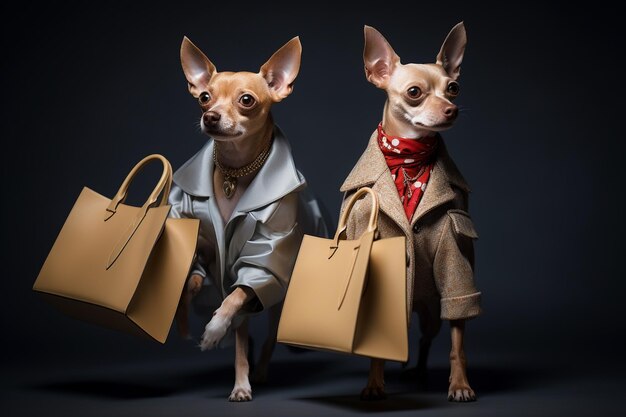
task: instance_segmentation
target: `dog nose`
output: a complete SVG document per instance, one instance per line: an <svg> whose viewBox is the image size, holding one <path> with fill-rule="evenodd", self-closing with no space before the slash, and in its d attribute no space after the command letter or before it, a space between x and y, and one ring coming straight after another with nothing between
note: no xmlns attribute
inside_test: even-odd
<svg viewBox="0 0 626 417"><path fill-rule="evenodd" d="M220 113L213 111L209 111L205 113L204 112L203 119L204 123L208 125L214 125L219 121L221 117Z"/></svg>
<svg viewBox="0 0 626 417"><path fill-rule="evenodd" d="M452 119L456 118L458 112L458 108L456 106L452 105L453 106L448 106L443 109L443 112L447 119Z"/></svg>

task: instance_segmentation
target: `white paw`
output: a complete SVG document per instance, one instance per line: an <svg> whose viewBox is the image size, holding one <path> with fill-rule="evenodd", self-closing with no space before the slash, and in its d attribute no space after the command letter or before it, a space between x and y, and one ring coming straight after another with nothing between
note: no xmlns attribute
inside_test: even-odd
<svg viewBox="0 0 626 417"><path fill-rule="evenodd" d="M202 351L211 349L215 347L225 335L227 331L231 324L231 321L228 319L216 314L206 326L200 343L200 347Z"/></svg>
<svg viewBox="0 0 626 417"><path fill-rule="evenodd" d="M251 387L248 381L244 383L236 383L228 399L232 402L243 402L252 400L252 392Z"/></svg>

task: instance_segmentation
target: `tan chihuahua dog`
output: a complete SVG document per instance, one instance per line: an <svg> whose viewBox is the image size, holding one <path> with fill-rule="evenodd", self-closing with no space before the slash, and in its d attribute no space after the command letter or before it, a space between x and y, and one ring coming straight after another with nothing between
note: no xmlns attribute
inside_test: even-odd
<svg viewBox="0 0 626 417"><path fill-rule="evenodd" d="M263 65L258 73L246 72L218 72L213 64L186 36L181 45L181 62L191 95L198 100L202 113L200 124L203 132L213 138L203 149L210 149L182 167L174 178L175 185L170 196L176 216L194 216L201 219L198 259L205 258L199 269L206 273L191 273L177 316L181 333L188 334L186 318L187 308L192 298L202 290L207 280L214 279L213 283L205 286L213 288L225 286L226 276L235 266L220 267L222 277L214 271L209 271L210 265L221 262L217 246L224 256L236 259L243 254L235 249L237 242L250 240L250 227L260 215L254 216L255 210L264 205L266 211L274 208L287 229L297 229L288 219L295 218L295 208L279 212L278 205L283 210L297 200L293 187L268 202L266 193L259 193L257 188L252 195L245 195L255 177L266 175L259 182L270 181L271 172L263 171L263 166L271 163L270 171L275 171L278 165L287 165L293 174L297 172L285 155L289 157L288 146L283 144L284 138L278 138L270 111L272 104L280 101L291 93L293 83L299 71L302 47L298 37L294 38L281 48ZM232 291L224 290L226 295L206 326L200 345L203 350L214 348L226 334L230 327L235 327L235 383L229 401L248 401L252 399L249 377L247 319L240 320L239 313L246 309L259 311L261 307L272 310L272 306L260 305L271 298L274 306L281 296L267 293L281 287L272 283L266 285L263 280L279 280L270 274L261 275L257 274L248 282L240 283L241 273ZM275 344L277 319L270 320L271 329L257 368L263 379ZM206 198L195 191L204 180L202 170L210 170L212 184L201 185L208 190ZM281 235L282 231L271 225L269 219L259 227L269 227L272 233L267 240ZM292 233L288 245L297 247L298 235L288 230L285 234ZM245 198L248 209L237 206ZM248 229L241 230L243 223ZM256 244L264 238L259 236ZM215 219L221 215L221 221Z"/></svg>
<svg viewBox="0 0 626 417"><path fill-rule="evenodd" d="M476 291L473 280L473 240L477 236L467 210L469 187L447 153L444 143L437 133L451 127L458 114L458 108L452 101L459 93L458 78L466 44L466 33L462 21L450 31L442 46L434 64L403 64L386 39L374 28L365 25L364 65L367 80L387 93L381 126L384 136L375 130L367 148L340 189L348 196L362 186L369 186L379 194L381 212L378 229L381 238L400 235L405 235L407 244L407 305L419 315L421 335L417 372L418 376L425 377L427 359L432 340L440 330L442 319L450 321L452 342L448 399L452 401L474 401L476 397L468 382L463 344L465 320L480 314L480 292ZM396 184L381 150L382 146L397 145L401 140L418 141L427 137L436 143L436 151L430 160L433 165L428 182L418 185L425 194L409 219L403 207ZM384 360L372 359L368 383L361 395L363 399L384 399ZM348 235L358 236L363 229L369 212L369 203L353 208L355 223ZM404 163L413 163L414 159L405 159Z"/></svg>

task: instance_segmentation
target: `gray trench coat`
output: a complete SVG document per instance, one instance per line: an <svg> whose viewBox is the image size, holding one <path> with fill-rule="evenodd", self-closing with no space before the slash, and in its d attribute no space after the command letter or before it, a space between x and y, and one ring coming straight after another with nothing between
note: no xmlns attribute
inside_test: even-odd
<svg viewBox="0 0 626 417"><path fill-rule="evenodd" d="M224 224L214 197L213 182L214 163L212 158L214 143L211 138L202 149L175 172L169 202L172 206L170 216L178 218L200 218L200 227L196 258L189 274L200 274L204 279L202 291L194 299L194 309L200 314L210 314L220 305L224 298L238 286L249 286L257 296L257 302L246 308L248 312L260 311L282 301L290 278L304 232L327 237L326 225L316 200L304 190L306 186L305 179L295 166L288 141L277 126L274 131L274 141L268 158L239 201L229 220Z"/></svg>

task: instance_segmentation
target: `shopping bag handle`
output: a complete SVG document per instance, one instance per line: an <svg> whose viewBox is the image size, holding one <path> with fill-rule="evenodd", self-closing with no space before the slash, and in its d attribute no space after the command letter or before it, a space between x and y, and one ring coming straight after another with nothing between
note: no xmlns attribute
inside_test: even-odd
<svg viewBox="0 0 626 417"><path fill-rule="evenodd" d="M125 201L130 183L131 183L136 175L151 161L158 160L163 164L163 169L162 174L157 184L150 195L133 220L117 241L112 250L106 264L106 269L109 269L119 257L147 214L149 208L154 206L160 194L161 196L158 206L165 206L170 192L172 180L172 169L171 165L167 159L161 155L157 154L153 154L146 157L136 164L127 176L109 205L106 210L104 221L111 219L114 215L120 203Z"/></svg>
<svg viewBox="0 0 626 417"><path fill-rule="evenodd" d="M347 230L347 221L354 205L358 200L368 194L370 194L372 198L372 205L368 224L367 231L376 231L377 227L378 219L379 206L377 194L369 187L362 187L355 192L348 202L344 211L343 212L338 225L337 231L335 235L335 241L337 241L339 236Z"/></svg>
<svg viewBox="0 0 626 417"><path fill-rule="evenodd" d="M128 193L128 189L135 176L149 163L153 161L160 161L163 165L163 170L159 181L146 201L143 206L146 209L153 206L157 201L159 195L161 195L161 199L158 206L166 205L171 187L172 179L172 167L168 160L160 154L152 154L144 158L133 167L121 185L118 191L111 201L105 212L105 221L114 215L119 205L125 201Z"/></svg>
<svg viewBox="0 0 626 417"><path fill-rule="evenodd" d="M379 206L377 194L370 187L362 187L355 192L348 202L345 209L342 214L333 242L329 249L329 259L333 257L339 247L339 241L345 234L347 227L347 221L353 207L358 200L368 194L372 196L372 205L367 230L363 233L375 233L377 228ZM360 244L353 249L356 249L352 255L352 260L348 277L344 284L342 285L338 294L338 300L337 309L340 310L347 294L356 260Z"/></svg>

